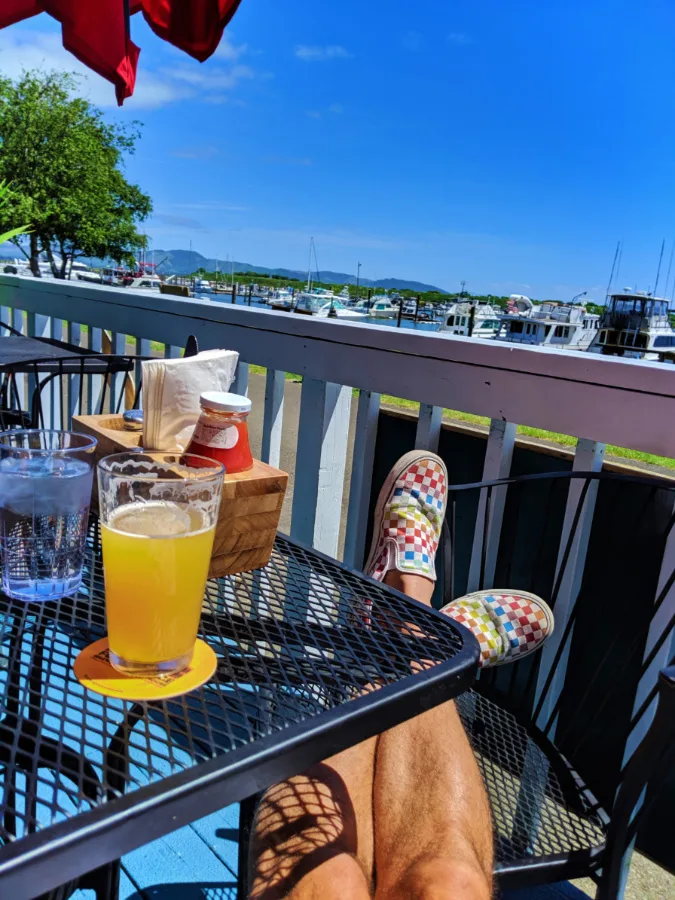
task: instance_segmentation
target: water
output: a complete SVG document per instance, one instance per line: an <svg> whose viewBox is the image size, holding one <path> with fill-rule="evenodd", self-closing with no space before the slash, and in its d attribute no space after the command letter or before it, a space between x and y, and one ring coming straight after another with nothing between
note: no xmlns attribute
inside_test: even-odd
<svg viewBox="0 0 675 900"><path fill-rule="evenodd" d="M410 320L403 319L400 328L408 330L413 330L431 333L438 332L439 328L439 322L419 321L416 323ZM373 318L367 317L367 318L351 321L360 324L374 324L397 328L397 318L389 319ZM198 299L210 300L216 302L231 303L231 294L195 294ZM256 308L269 309L271 308L259 300L259 298L253 297L251 307ZM247 298L242 295L238 295L236 305L245 306L249 306Z"/></svg>
<svg viewBox="0 0 675 900"><path fill-rule="evenodd" d="M0 548L2 559L2 589L9 596L28 601L56 599L75 592L81 583L83 559L93 475L92 465L75 458L65 458L46 456L0 459Z"/></svg>

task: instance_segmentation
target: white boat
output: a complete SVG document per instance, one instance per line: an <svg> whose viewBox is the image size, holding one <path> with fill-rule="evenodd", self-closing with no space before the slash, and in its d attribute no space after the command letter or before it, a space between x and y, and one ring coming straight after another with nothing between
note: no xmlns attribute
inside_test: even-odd
<svg viewBox="0 0 675 900"><path fill-rule="evenodd" d="M203 279L195 279L194 290L195 294L212 293L212 286L210 281Z"/></svg>
<svg viewBox="0 0 675 900"><path fill-rule="evenodd" d="M103 284L111 286L123 286L126 272L122 267L104 267L101 271L101 279Z"/></svg>
<svg viewBox="0 0 675 900"><path fill-rule="evenodd" d="M102 283L102 276L100 272L93 271L84 263L77 261L72 261L70 268L70 276L71 280L77 280L92 283Z"/></svg>
<svg viewBox="0 0 675 900"><path fill-rule="evenodd" d="M271 308L278 311L288 311L292 308L294 300L294 294L292 290L288 289L278 289L268 296L267 301Z"/></svg>
<svg viewBox="0 0 675 900"><path fill-rule="evenodd" d="M3 271L9 274L16 274L26 276L32 276L33 274L28 260L24 258L16 258L12 260L7 259L3 261ZM51 265L46 259L38 258L38 266L41 278L52 278L54 277ZM56 260L60 265L60 260Z"/></svg>
<svg viewBox="0 0 675 900"><path fill-rule="evenodd" d="M667 358L672 359L675 346L675 332L671 325L669 315L669 301L664 298L654 297L648 293L627 289L610 295L606 310L600 318L599 328L591 348L591 352L612 355L653 360Z"/></svg>
<svg viewBox="0 0 675 900"><path fill-rule="evenodd" d="M325 288L316 287L312 288L312 253L316 264L316 253L313 237L310 241L308 277L306 290L297 294L293 308L293 312L305 315L315 315L321 317L358 320L365 318L365 314L345 306L341 299L337 297L333 291ZM318 263L316 267L318 277Z"/></svg>
<svg viewBox="0 0 675 900"><path fill-rule="evenodd" d="M293 311L298 314L311 315L322 317L334 317L340 319L360 320L366 318L365 314L354 309L348 309L339 298L335 297L334 292L320 288L316 288L310 291L304 291L296 295L296 301Z"/></svg>
<svg viewBox="0 0 675 900"><path fill-rule="evenodd" d="M439 330L440 334L453 334L463 336L469 336L486 339L493 339L499 330L501 310L496 309L489 303L474 303L470 301L461 301L450 305L444 313L443 320Z"/></svg>
<svg viewBox="0 0 675 900"><path fill-rule="evenodd" d="M500 316L499 328L494 340L565 349L588 350L597 335L600 316L588 313L583 305L566 304L553 301L549 301L536 305L527 297L519 297L518 301L509 304L509 312Z"/></svg>
<svg viewBox="0 0 675 900"><path fill-rule="evenodd" d="M125 286L130 289L137 290L143 290L160 291L161 280L158 276L150 274L145 274L135 278Z"/></svg>
<svg viewBox="0 0 675 900"><path fill-rule="evenodd" d="M392 304L387 296L383 295L374 296L369 300L362 300L357 303L354 308L356 311L360 312L369 317L387 319L395 318L398 314L398 308Z"/></svg>

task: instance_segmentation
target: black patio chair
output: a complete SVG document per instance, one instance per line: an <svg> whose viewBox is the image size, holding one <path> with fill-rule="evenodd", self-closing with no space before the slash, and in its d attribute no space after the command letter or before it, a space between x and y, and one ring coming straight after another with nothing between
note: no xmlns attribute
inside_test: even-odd
<svg viewBox="0 0 675 900"><path fill-rule="evenodd" d="M474 689L458 698L457 705L473 747L490 798L496 841L496 875L500 889L522 888L586 876L596 880L598 899L620 897L628 852L659 795L659 788L675 750L675 672L671 641L675 620L675 482L607 473L559 473L528 476L450 488L444 566L445 603L470 589L521 588L546 598L556 614L556 633L543 650L514 665L483 671ZM499 509L504 509L501 529L495 526ZM659 668L663 669L656 717Z"/></svg>
<svg viewBox="0 0 675 900"><path fill-rule="evenodd" d="M50 358L0 366L0 428L70 428L73 415L115 413L130 408L137 408L140 397L140 364L145 357L97 354L83 354L76 357L56 359Z"/></svg>
<svg viewBox="0 0 675 900"><path fill-rule="evenodd" d="M52 338L35 338L46 345L78 353L77 357L60 359L47 356L28 362L0 366L0 430L19 428L70 427L72 415L93 414L116 414L125 409L138 409L142 389L141 362L152 357L98 353ZM194 335L188 335L183 356L188 357L196 355L199 351L197 339ZM17 329L0 322L0 331L16 336L23 336Z"/></svg>

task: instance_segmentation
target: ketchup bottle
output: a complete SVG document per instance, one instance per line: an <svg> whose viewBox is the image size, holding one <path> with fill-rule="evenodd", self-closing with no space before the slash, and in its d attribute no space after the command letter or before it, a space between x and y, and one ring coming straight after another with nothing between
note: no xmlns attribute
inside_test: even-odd
<svg viewBox="0 0 675 900"><path fill-rule="evenodd" d="M252 406L250 398L240 395L215 391L202 393L200 397L201 414L186 452L210 458L219 461L225 466L226 474L233 474L249 470L253 467L253 460L250 448L247 419Z"/></svg>

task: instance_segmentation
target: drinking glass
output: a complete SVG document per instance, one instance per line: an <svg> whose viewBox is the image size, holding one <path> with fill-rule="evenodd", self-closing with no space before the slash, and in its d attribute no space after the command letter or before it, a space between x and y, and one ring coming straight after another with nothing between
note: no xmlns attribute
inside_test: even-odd
<svg viewBox="0 0 675 900"><path fill-rule="evenodd" d="M42 430L15 430L0 434L0 547L2 558L2 590L12 598L28 601L54 600L75 593L80 586L93 478L94 453L97 442L94 438L73 432Z"/></svg>
<svg viewBox="0 0 675 900"><path fill-rule="evenodd" d="M218 462L191 454L171 454L137 451L117 454L103 458L98 465L99 496L110 663L123 674L147 677L180 672L192 659L211 556L225 468Z"/></svg>

